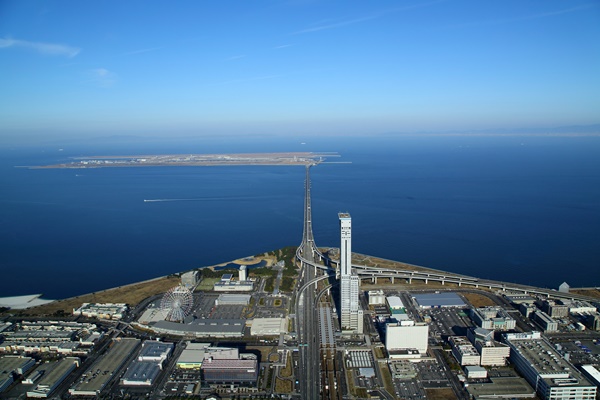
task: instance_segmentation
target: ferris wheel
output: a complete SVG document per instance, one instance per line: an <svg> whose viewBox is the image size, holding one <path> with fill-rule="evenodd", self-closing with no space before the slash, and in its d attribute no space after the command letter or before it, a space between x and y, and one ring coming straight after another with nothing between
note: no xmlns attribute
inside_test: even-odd
<svg viewBox="0 0 600 400"><path fill-rule="evenodd" d="M192 310L193 302L192 292L182 285L180 285L171 289L165 293L161 301L160 308L167 321L176 322L183 322L184 318L189 315Z"/></svg>

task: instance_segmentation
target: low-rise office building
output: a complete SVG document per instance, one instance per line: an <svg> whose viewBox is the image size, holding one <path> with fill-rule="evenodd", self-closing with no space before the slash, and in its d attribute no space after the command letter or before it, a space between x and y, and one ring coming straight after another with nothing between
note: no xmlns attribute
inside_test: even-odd
<svg viewBox="0 0 600 400"><path fill-rule="evenodd" d="M467 336L480 355L480 365L485 366L500 366L505 365L510 355L510 347L503 343L498 342L494 340L493 331L488 330L481 328L474 328L467 331Z"/></svg>
<svg viewBox="0 0 600 400"><path fill-rule="evenodd" d="M383 290L372 290L368 291L368 297L369 305L381 305L385 304L385 296Z"/></svg>
<svg viewBox="0 0 600 400"><path fill-rule="evenodd" d="M535 305L526 303L523 303L519 305L519 310L521 314L527 318L531 318L536 311L539 310Z"/></svg>
<svg viewBox="0 0 600 400"><path fill-rule="evenodd" d="M558 318L567 317L569 313L569 309L568 306L553 300L540 300L535 303L540 309L553 318Z"/></svg>
<svg viewBox="0 0 600 400"><path fill-rule="evenodd" d="M483 307L481 308L475 308L471 309L471 317L477 326L485 329L502 331L514 329L516 326L516 320L509 315L502 307Z"/></svg>
<svg viewBox="0 0 600 400"><path fill-rule="evenodd" d="M546 313L540 310L539 310L534 313L533 318L536 323L542 328L544 332L556 332L558 329L558 323L553 319Z"/></svg>
<svg viewBox="0 0 600 400"><path fill-rule="evenodd" d="M452 353L455 358L461 366L470 365L480 365L480 355L477 351L475 347L470 343L466 337L458 336L453 336L448 339L452 349Z"/></svg>

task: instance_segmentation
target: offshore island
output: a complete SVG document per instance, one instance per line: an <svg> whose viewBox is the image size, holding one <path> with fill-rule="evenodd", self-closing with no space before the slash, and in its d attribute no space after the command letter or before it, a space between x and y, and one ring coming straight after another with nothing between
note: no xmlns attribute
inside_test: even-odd
<svg viewBox="0 0 600 400"><path fill-rule="evenodd" d="M154 167L177 166L217 166L236 165L240 166L251 165L284 165L288 166L295 165L315 165L323 161L325 157L337 157L337 153L290 152L278 153L243 153L221 154L182 154L160 155L137 155L117 156L113 155L86 157L72 157L72 162L51 165L30 167L34 168L89 168L112 167Z"/></svg>
<svg viewBox="0 0 600 400"><path fill-rule="evenodd" d="M91 294L21 310L4 310L0 320L0 398L152 398L243 399L247 398L314 399L486 399L490 398L595 399L600 381L600 292L597 288L573 289L565 282L556 290L478 278L352 253L352 219L349 212L339 213L340 247L317 247L312 232L310 167L322 162L325 154L299 153L248 155L169 156L95 157L42 168L90 168L102 166L226 165L306 165L303 229L300 245Z"/></svg>

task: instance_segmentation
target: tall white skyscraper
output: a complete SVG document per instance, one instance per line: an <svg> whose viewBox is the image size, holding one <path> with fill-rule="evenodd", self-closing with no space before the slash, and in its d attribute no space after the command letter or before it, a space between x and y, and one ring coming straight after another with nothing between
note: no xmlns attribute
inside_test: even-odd
<svg viewBox="0 0 600 400"><path fill-rule="evenodd" d="M363 312L359 304L359 279L358 275L353 275L351 265L351 218L349 213L339 213L340 226L341 230L340 259L340 281L341 302L341 322L342 330L363 333Z"/></svg>

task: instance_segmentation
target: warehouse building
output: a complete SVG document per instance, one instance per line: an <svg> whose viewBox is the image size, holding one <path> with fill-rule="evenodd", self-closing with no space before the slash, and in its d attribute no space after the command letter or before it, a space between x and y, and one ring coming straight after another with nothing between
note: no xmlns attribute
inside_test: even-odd
<svg viewBox="0 0 600 400"><path fill-rule="evenodd" d="M232 383L247 384L254 384L258 377L258 361L255 359L219 359L207 358L203 363L201 369L203 373L204 382L211 384L228 384Z"/></svg>
<svg viewBox="0 0 600 400"><path fill-rule="evenodd" d="M251 299L251 295L243 294L220 294L215 301L215 305L219 306L220 305L248 305Z"/></svg>
<svg viewBox="0 0 600 400"><path fill-rule="evenodd" d="M5 391L14 381L15 377L24 374L35 365L35 360L29 357L13 356L2 356L0 359L0 392Z"/></svg>
<svg viewBox="0 0 600 400"><path fill-rule="evenodd" d="M511 294L509 295L505 295L505 298L511 303L516 305L525 304L533 304L537 300L533 297L528 295L520 294Z"/></svg>
<svg viewBox="0 0 600 400"><path fill-rule="evenodd" d="M93 364L89 367L79 380L69 389L69 394L76 396L83 396L98 397L102 391L123 366L126 361L134 352L140 344L141 340L130 338L123 338L119 339L114 339L108 351Z"/></svg>
<svg viewBox="0 0 600 400"><path fill-rule="evenodd" d="M120 384L126 386L153 386L161 370L160 365L153 361L141 361L138 359L132 361L120 381Z"/></svg>
<svg viewBox="0 0 600 400"><path fill-rule="evenodd" d="M255 318L252 320L251 333L252 336L272 336L279 335L282 333L287 333L288 322L287 318Z"/></svg>
<svg viewBox="0 0 600 400"><path fill-rule="evenodd" d="M246 279L246 269L240 272L240 280L233 280L233 274L224 274L219 282L216 282L213 287L213 291L228 291L226 292L252 291L254 282Z"/></svg>
<svg viewBox="0 0 600 400"><path fill-rule="evenodd" d="M46 398L52 395L55 389L79 366L80 360L77 358L68 357L57 361L46 363L38 367L37 372L39 371L41 377L36 387L32 390L27 392L27 397L32 398Z"/></svg>
<svg viewBox="0 0 600 400"><path fill-rule="evenodd" d="M138 361L146 361L153 362L161 367L163 363L170 355L174 348L174 344L157 341L146 340L142 344L142 348L138 357Z"/></svg>
<svg viewBox="0 0 600 400"><path fill-rule="evenodd" d="M396 296L390 296L386 298L386 302L388 306L390 313L390 317L398 321L403 320L411 320L407 313L404 305L400 297Z"/></svg>
<svg viewBox="0 0 600 400"><path fill-rule="evenodd" d="M167 321L160 321L148 326L156 332L180 336L190 336L199 338L208 337L224 338L231 337L242 337L245 326L245 319L197 319L185 324Z"/></svg>
<svg viewBox="0 0 600 400"><path fill-rule="evenodd" d="M566 300L562 300L563 304L569 308L569 313L574 314L585 314L596 313L597 308L590 303L585 301L572 299L568 300L564 299Z"/></svg>
<svg viewBox="0 0 600 400"><path fill-rule="evenodd" d="M466 375L468 379L482 379L487 378L488 373L486 369L482 367L474 365L469 365L464 368Z"/></svg>
<svg viewBox="0 0 600 400"><path fill-rule="evenodd" d="M406 321L400 321L396 323L390 323L386 324L386 339L385 346L391 358L418 358L427 353L428 337L428 325L424 323L419 323L410 320ZM416 352L404 352L398 350L416 350Z"/></svg>
<svg viewBox="0 0 600 400"><path fill-rule="evenodd" d="M391 313L395 310L400 310L405 309L405 307L400 297L396 296L389 296L385 298L387 303Z"/></svg>
<svg viewBox="0 0 600 400"><path fill-rule="evenodd" d="M592 384L571 364L562 357L548 341L543 338L539 332L530 332L528 333L513 333L504 335L504 339L511 348L510 360L521 374L537 392L542 400L576 399L583 400L595 400L597 388Z"/></svg>
<svg viewBox="0 0 600 400"><path fill-rule="evenodd" d="M210 343L197 343L187 342L186 347L182 352L178 359L176 364L177 368L186 369L200 369L206 352L206 348L210 347Z"/></svg>
<svg viewBox="0 0 600 400"><path fill-rule="evenodd" d="M211 347L211 343L196 343L188 342L185 348L179 357L176 364L177 368L184 369L200 369L205 358L222 359L240 359L239 349L235 348L223 347Z"/></svg>
<svg viewBox="0 0 600 400"><path fill-rule="evenodd" d="M424 309L431 308L454 307L466 307L466 305L462 299L454 292L439 292L441 293L418 294L412 295L419 307Z"/></svg>

